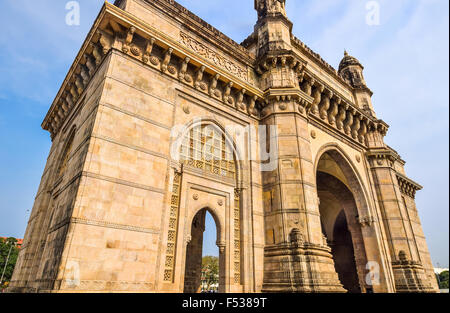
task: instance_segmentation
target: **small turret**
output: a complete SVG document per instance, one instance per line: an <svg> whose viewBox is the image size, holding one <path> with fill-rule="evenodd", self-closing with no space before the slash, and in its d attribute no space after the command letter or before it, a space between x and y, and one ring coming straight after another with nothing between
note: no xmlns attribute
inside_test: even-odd
<svg viewBox="0 0 450 313"><path fill-rule="evenodd" d="M287 17L285 7L286 0L255 0L255 9L258 14L258 20L255 26L255 33L258 39L257 50L256 52L258 57L265 54L270 51L291 50L291 33L293 24Z"/></svg>
<svg viewBox="0 0 450 313"><path fill-rule="evenodd" d="M359 61L359 60L352 56L350 56L345 50L344 57L340 63L338 72L341 77L349 83L352 87L357 88L368 88L364 79L363 72L364 68Z"/></svg>
<svg viewBox="0 0 450 313"><path fill-rule="evenodd" d="M371 115L375 116L375 114L372 103L371 98L373 94L371 90L367 86L363 73L364 68L357 58L349 55L347 51L344 51L344 57L341 61L339 65L338 73L348 84L354 88L355 95L356 101L359 107L371 113Z"/></svg>

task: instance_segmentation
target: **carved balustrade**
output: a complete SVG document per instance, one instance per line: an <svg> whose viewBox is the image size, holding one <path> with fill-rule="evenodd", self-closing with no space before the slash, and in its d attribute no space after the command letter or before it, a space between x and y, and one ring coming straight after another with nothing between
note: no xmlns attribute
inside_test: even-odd
<svg viewBox="0 0 450 313"><path fill-rule="evenodd" d="M358 107L340 95L330 87L321 82L312 75L305 71L299 75L299 85L302 91L313 98L312 104L308 109L308 116L320 123L335 129L349 138L363 145L367 145L367 133L377 131L385 137L388 127L384 122L375 118L368 112Z"/></svg>

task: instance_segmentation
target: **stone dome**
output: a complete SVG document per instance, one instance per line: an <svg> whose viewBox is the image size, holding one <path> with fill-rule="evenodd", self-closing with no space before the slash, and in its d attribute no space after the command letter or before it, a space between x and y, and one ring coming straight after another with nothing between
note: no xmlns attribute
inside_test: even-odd
<svg viewBox="0 0 450 313"><path fill-rule="evenodd" d="M344 51L344 57L341 61L339 65L339 69L338 71L339 73L345 68L352 65L357 65L363 68L363 67L357 58L354 57L349 55L347 51Z"/></svg>

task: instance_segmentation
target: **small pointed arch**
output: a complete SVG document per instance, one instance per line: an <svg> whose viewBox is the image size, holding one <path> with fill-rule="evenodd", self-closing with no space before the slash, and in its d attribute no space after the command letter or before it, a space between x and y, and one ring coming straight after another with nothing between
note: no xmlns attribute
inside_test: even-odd
<svg viewBox="0 0 450 313"><path fill-rule="evenodd" d="M202 203L197 206L187 218L188 220L186 225L192 225L196 216L198 215L198 213L204 210L208 212L212 217L215 223L216 231L217 245L225 241L225 221L221 221L220 214L215 206L209 203ZM188 228L186 233L188 238L192 237L191 230Z"/></svg>
<svg viewBox="0 0 450 313"><path fill-rule="evenodd" d="M226 244L220 240L221 232L221 226L220 219L214 209L208 206L204 207L199 206L199 209L193 211L193 216L189 218L189 232L186 249L186 255L184 275L184 293L194 293L199 292L204 288L202 281L203 265L202 267L203 252L205 244L206 234L206 219L208 214L212 216L217 232L216 237L217 239L216 244L219 249L219 275L217 277L219 285L219 288L223 289L225 285L224 275L220 275L220 273L225 273L225 264L223 255L224 251L220 248Z"/></svg>
<svg viewBox="0 0 450 313"><path fill-rule="evenodd" d="M66 139L64 143L64 147L62 151L62 153L59 160L57 171L57 178L59 178L63 176L67 167L68 162L72 151L74 138L75 136L76 130L76 126L73 126Z"/></svg>

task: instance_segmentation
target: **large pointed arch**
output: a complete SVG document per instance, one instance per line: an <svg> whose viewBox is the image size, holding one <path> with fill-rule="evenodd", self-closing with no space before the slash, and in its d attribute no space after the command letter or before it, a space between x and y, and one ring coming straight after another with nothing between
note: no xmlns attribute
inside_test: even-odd
<svg viewBox="0 0 450 313"><path fill-rule="evenodd" d="M370 287L365 285L366 267L369 261L364 232L360 223L361 217L371 216L367 195L360 176L356 168L347 155L337 144L328 144L320 149L315 161L316 188L320 200L319 209L321 220L322 231L332 249L336 270L345 288L351 292L367 291Z"/></svg>
<svg viewBox="0 0 450 313"><path fill-rule="evenodd" d="M342 148L337 144L332 143L322 146L319 150L316 156L314 164L314 172L317 178L319 163L325 154L329 155L337 164L342 171L345 177L344 183L347 185L354 196L357 204L358 216L363 217L372 216L370 210L367 191L362 181L362 178L352 160Z"/></svg>

